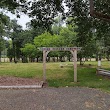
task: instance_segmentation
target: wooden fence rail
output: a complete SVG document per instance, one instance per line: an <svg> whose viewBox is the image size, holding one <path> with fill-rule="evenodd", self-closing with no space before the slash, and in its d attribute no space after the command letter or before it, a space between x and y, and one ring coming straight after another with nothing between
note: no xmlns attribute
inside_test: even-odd
<svg viewBox="0 0 110 110"><path fill-rule="evenodd" d="M101 69L97 69L97 74L106 76L110 76L110 71L108 70Z"/></svg>

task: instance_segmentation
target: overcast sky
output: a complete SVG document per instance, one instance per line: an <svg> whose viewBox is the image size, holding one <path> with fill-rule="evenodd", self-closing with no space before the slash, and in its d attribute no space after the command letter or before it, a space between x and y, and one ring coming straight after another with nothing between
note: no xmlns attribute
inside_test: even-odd
<svg viewBox="0 0 110 110"><path fill-rule="evenodd" d="M18 24L19 24L24 28L22 29L26 29L26 23L30 21L31 19L26 15L22 14L21 13L20 18L17 18L13 13L12 15L9 11L7 14L10 18L11 19L17 19L18 20Z"/></svg>

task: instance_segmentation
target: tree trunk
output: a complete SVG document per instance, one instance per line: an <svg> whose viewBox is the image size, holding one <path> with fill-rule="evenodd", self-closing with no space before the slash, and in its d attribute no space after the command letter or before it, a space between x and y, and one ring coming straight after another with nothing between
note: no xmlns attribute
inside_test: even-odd
<svg viewBox="0 0 110 110"><path fill-rule="evenodd" d="M39 60L39 57L36 57L37 61L36 62L40 61Z"/></svg>
<svg viewBox="0 0 110 110"><path fill-rule="evenodd" d="M82 61L82 57L78 58L80 59L80 65L84 65L84 62Z"/></svg>
<svg viewBox="0 0 110 110"><path fill-rule="evenodd" d="M47 62L50 62L50 58L49 55L46 59Z"/></svg>
<svg viewBox="0 0 110 110"><path fill-rule="evenodd" d="M98 54L96 54L96 61L98 61Z"/></svg>
<svg viewBox="0 0 110 110"><path fill-rule="evenodd" d="M101 54L99 54L99 59L101 62L102 57L101 59Z"/></svg>
<svg viewBox="0 0 110 110"><path fill-rule="evenodd" d="M110 60L109 55L106 56L108 57L106 57L109 62Z"/></svg>
<svg viewBox="0 0 110 110"><path fill-rule="evenodd" d="M27 57L23 56L22 59L22 63L28 63L28 61Z"/></svg>
<svg viewBox="0 0 110 110"><path fill-rule="evenodd" d="M0 52L0 63L1 61L1 50Z"/></svg>
<svg viewBox="0 0 110 110"><path fill-rule="evenodd" d="M69 63L70 61L70 59L72 58L68 57Z"/></svg>
<svg viewBox="0 0 110 110"><path fill-rule="evenodd" d="M85 61L88 61L88 58L85 58Z"/></svg>
<svg viewBox="0 0 110 110"><path fill-rule="evenodd" d="M62 62L63 61L61 55L59 58L60 62Z"/></svg>
<svg viewBox="0 0 110 110"><path fill-rule="evenodd" d="M14 61L16 64L16 49L14 41L14 39L12 39L13 50L14 56Z"/></svg>
<svg viewBox="0 0 110 110"><path fill-rule="evenodd" d="M9 58L10 62L12 62L12 58L13 57Z"/></svg>
<svg viewBox="0 0 110 110"><path fill-rule="evenodd" d="M53 59L53 62L55 62L55 57L51 58Z"/></svg>
<svg viewBox="0 0 110 110"><path fill-rule="evenodd" d="M80 65L82 65L82 58L80 58Z"/></svg>
<svg viewBox="0 0 110 110"><path fill-rule="evenodd" d="M57 63L59 60L57 55L57 57Z"/></svg>

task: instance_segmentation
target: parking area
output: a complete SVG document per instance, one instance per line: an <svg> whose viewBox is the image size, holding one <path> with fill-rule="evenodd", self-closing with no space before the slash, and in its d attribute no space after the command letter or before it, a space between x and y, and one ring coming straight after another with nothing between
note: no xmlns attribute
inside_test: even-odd
<svg viewBox="0 0 110 110"><path fill-rule="evenodd" d="M87 88L73 87L65 88L67 87L63 88L51 88L33 89L8 89L0 90L0 110L110 110L110 94L102 92L102 91L94 89Z"/></svg>

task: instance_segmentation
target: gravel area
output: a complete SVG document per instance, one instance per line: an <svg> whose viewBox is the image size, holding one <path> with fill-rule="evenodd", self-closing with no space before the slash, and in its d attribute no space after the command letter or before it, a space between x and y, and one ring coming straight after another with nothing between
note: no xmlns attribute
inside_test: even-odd
<svg viewBox="0 0 110 110"><path fill-rule="evenodd" d="M110 110L110 94L106 93L103 92L99 90L82 87L72 87L56 88L52 88L46 87L48 88L36 89L16 89L18 90L12 89L0 90L0 110Z"/></svg>

